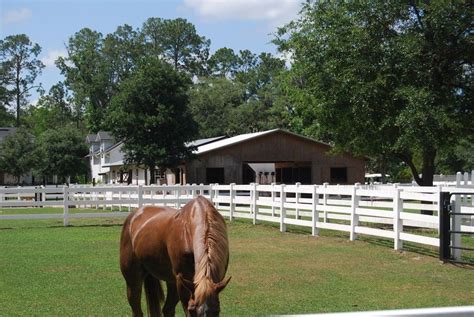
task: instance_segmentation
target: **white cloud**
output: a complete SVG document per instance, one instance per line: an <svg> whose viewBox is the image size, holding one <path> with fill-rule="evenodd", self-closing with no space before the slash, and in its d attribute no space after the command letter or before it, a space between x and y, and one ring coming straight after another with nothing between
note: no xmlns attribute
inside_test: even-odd
<svg viewBox="0 0 474 317"><path fill-rule="evenodd" d="M193 10L201 17L207 20L260 20L265 21L274 26L286 23L296 17L299 11L301 2L300 0L216 0L184 0L184 6Z"/></svg>
<svg viewBox="0 0 474 317"><path fill-rule="evenodd" d="M34 98L31 102L30 100L30 106L32 106L36 107L38 103L39 99L37 97L35 100Z"/></svg>
<svg viewBox="0 0 474 317"><path fill-rule="evenodd" d="M18 8L20 9L16 9L10 10L4 13L3 16L2 20L4 25L12 24L21 22L28 19L32 16L32 13L30 9L26 8Z"/></svg>
<svg viewBox="0 0 474 317"><path fill-rule="evenodd" d="M54 67L55 65L55 61L60 57L67 57L67 51L65 50L60 50L54 49L48 51L47 55L42 58L41 59L41 60L46 67Z"/></svg>
<svg viewBox="0 0 474 317"><path fill-rule="evenodd" d="M276 58L277 57L285 61L286 66L290 68L293 63L294 59L294 55L292 51L289 51L285 52L280 52L276 54Z"/></svg>

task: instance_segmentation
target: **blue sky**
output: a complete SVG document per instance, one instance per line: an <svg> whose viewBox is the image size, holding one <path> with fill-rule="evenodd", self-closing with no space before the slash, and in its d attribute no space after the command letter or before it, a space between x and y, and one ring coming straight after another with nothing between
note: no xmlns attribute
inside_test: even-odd
<svg viewBox="0 0 474 317"><path fill-rule="evenodd" d="M301 0L137 0L16 0L0 0L0 39L9 35L25 33L43 48L40 57L47 67L37 81L42 82L45 89L49 90L50 86L62 79L53 62L58 56L65 55L68 38L81 29L87 27L105 34L113 32L119 25L128 24L138 29L148 17L158 17L171 19L182 17L195 24L198 34L211 40L211 53L224 46L236 50L249 49L255 53L266 52L276 53L276 48L270 42L277 27L296 17L300 6ZM33 95L29 98L33 101L38 95Z"/></svg>

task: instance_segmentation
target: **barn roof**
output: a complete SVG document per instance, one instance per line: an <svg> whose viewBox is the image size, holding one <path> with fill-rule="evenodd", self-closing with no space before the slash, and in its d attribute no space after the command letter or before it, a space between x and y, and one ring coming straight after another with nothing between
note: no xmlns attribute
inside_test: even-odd
<svg viewBox="0 0 474 317"><path fill-rule="evenodd" d="M224 136L217 136L219 137L214 137L210 138L200 139L192 141L186 144L187 147L197 147L205 145L228 137Z"/></svg>
<svg viewBox="0 0 474 317"><path fill-rule="evenodd" d="M300 138L308 140L312 142L327 146L331 146L327 144L307 137L306 137L287 131L280 129L274 129L265 131L253 133L243 134L228 138L220 140L207 144L198 147L198 149L193 153L198 155L219 149L229 146L248 141L249 140L266 135L278 132L282 132L287 134L296 136Z"/></svg>

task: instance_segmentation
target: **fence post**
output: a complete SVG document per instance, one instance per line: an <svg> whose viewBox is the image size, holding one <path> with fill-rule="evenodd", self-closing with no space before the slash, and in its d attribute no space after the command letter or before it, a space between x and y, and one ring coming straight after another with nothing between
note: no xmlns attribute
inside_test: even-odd
<svg viewBox="0 0 474 317"><path fill-rule="evenodd" d="M214 184L210 183L209 186L210 186L209 193L209 200L214 204L213 198L214 200L214 195L213 188Z"/></svg>
<svg viewBox="0 0 474 317"><path fill-rule="evenodd" d="M94 191L93 193L93 197L95 198L94 200L96 201L95 208L97 211L98 207L98 196L99 192L98 191Z"/></svg>
<svg viewBox="0 0 474 317"><path fill-rule="evenodd" d="M180 185L179 185L177 186L176 187L176 209L180 209L181 208L180 205L181 207L180 198Z"/></svg>
<svg viewBox="0 0 474 317"><path fill-rule="evenodd" d="M403 210L403 202L400 197L401 187L400 189L397 184L392 185L394 186L393 209L393 214L394 220L393 218L394 241L394 250L401 250L403 247L403 242L400 238L400 233L403 232L403 222L401 219L401 213Z"/></svg>
<svg viewBox="0 0 474 317"><path fill-rule="evenodd" d="M253 224L255 225L257 222L257 218L258 208L257 204L258 194L257 187L257 183L253 183L252 189L253 189L252 203L253 215Z"/></svg>
<svg viewBox="0 0 474 317"><path fill-rule="evenodd" d="M42 191L43 191L41 197L41 199L43 203L46 202L46 197L47 193L46 188L45 186L41 185ZM44 204L40 207L44 208L45 206Z"/></svg>
<svg viewBox="0 0 474 317"><path fill-rule="evenodd" d="M323 182L323 186L325 190L325 191L323 195L323 200L324 212L323 210L324 217L324 221L326 224L327 220L327 211L326 207L327 207L328 194L326 192L327 188L329 184L330 183L325 182L324 184Z"/></svg>
<svg viewBox="0 0 474 317"><path fill-rule="evenodd" d="M115 198L115 194L113 190L113 187L112 190L110 193L111 200L111 204L110 205L111 211L113 211L114 204L113 203Z"/></svg>
<svg viewBox="0 0 474 317"><path fill-rule="evenodd" d="M231 183L230 186L230 194L229 211L229 221L233 221L235 208L235 202L234 204L235 194L234 189L235 183Z"/></svg>
<svg viewBox="0 0 474 317"><path fill-rule="evenodd" d="M359 217L357 214L357 209L359 204L359 200L360 198L357 194L357 188L358 190L360 184L356 183L353 187L351 201L351 226L350 237L350 241L355 241L353 240L357 239L357 235L355 232L356 226L358 226L359 222Z"/></svg>
<svg viewBox="0 0 474 317"><path fill-rule="evenodd" d="M216 202L215 203L216 209L219 210L219 188L218 190L219 183L215 183L216 189L214 190L214 194L213 198Z"/></svg>
<svg viewBox="0 0 474 317"><path fill-rule="evenodd" d="M4 194L1 190L0 193L0 202L4 201ZM0 188L0 189L5 188L7 187L3 186L1 187Z"/></svg>
<svg viewBox="0 0 474 317"><path fill-rule="evenodd" d="M275 188L275 184L273 181L271 184L271 192L272 208L271 206L272 213L272 217L275 217L275 195L276 197Z"/></svg>
<svg viewBox="0 0 474 317"><path fill-rule="evenodd" d="M69 191L67 185L63 186L63 222L64 226L68 226L69 224Z"/></svg>
<svg viewBox="0 0 474 317"><path fill-rule="evenodd" d="M198 185L195 183L192 184L192 188L191 192L192 198L195 198L197 196L196 193L196 189L194 188Z"/></svg>
<svg viewBox="0 0 474 317"><path fill-rule="evenodd" d="M315 236L319 235L319 230L317 227L317 222L319 218L319 215L317 209L318 202L319 198L319 194L317 192L318 185L313 185L312 198L312 235Z"/></svg>
<svg viewBox="0 0 474 317"><path fill-rule="evenodd" d="M474 170L472 170L471 173L471 187L474 188ZM474 208L474 195L471 195L471 204ZM471 217L471 221L470 225L473 226L474 226L474 217L472 214Z"/></svg>
<svg viewBox="0 0 474 317"><path fill-rule="evenodd" d="M123 211L122 210L122 191L119 191L119 198L118 196L119 202L119 212Z"/></svg>
<svg viewBox="0 0 474 317"><path fill-rule="evenodd" d="M138 208L140 208L143 204L143 194L142 185L138 185L137 190L137 194Z"/></svg>
<svg viewBox="0 0 474 317"><path fill-rule="evenodd" d="M295 219L300 219L299 211L300 211L298 206L300 199L300 197L299 188L301 184L302 183L299 182L295 183L296 187L295 197L296 205L295 215Z"/></svg>
<svg viewBox="0 0 474 317"><path fill-rule="evenodd" d="M450 196L449 192L441 192L439 200L441 204L438 206L439 222L439 239L440 243L439 248L439 258L444 262L448 261L452 259L451 254L451 250L450 246L451 242L450 225Z"/></svg>
<svg viewBox="0 0 474 317"><path fill-rule="evenodd" d="M286 217L285 202L286 198L286 194L284 190L285 186L285 184L281 184L280 195L280 231L282 232L286 232L286 225L284 222L284 218Z"/></svg>
<svg viewBox="0 0 474 317"><path fill-rule="evenodd" d="M461 231L461 219L463 218L453 215L452 220L452 231ZM460 195L454 195L454 206L455 206L454 210L455 214L459 214L461 211L461 199ZM461 247L461 234L457 233L452 233L452 245L456 247ZM452 255L454 260L460 260L461 256L461 249L452 249ZM460 187L462 179L462 174L459 172L457 172L456 177L456 187Z"/></svg>

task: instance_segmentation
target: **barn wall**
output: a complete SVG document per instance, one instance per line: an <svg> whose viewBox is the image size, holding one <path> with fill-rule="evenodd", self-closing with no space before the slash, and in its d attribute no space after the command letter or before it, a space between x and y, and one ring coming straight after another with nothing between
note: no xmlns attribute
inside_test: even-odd
<svg viewBox="0 0 474 317"><path fill-rule="evenodd" d="M281 131L259 137L237 144L224 148L215 150L198 156L198 159L188 163L186 167L187 181L190 183L206 183L206 167L220 168L224 168L225 183L242 183L242 164L246 162L311 162L312 176L312 183L319 184L326 182L330 182L330 167L346 167L347 171L348 183L364 182L365 163L363 159L353 157L349 155L335 155L329 154L330 146L319 143Z"/></svg>

